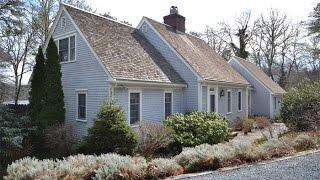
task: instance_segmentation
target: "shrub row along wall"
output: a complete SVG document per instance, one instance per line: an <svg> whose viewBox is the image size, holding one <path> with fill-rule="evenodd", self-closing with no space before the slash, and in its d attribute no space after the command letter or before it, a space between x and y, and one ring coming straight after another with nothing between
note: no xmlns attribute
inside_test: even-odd
<svg viewBox="0 0 320 180"><path fill-rule="evenodd" d="M291 136L284 136L279 139L271 139L261 144L237 143L222 143L214 145L203 144L192 148L186 148L178 155L171 159L158 158L147 162L145 158L141 157L122 156L117 154L104 154L99 156L91 155L81 155L71 156L62 160L40 160L28 157L15 162L7 168L8 176L4 178L8 180L21 179L134 179L161 178L180 174L184 172L193 172L207 170L211 170L227 166L249 162L253 162L274 157L278 157L298 151L319 147L320 141L319 134L312 135L302 134Z"/></svg>

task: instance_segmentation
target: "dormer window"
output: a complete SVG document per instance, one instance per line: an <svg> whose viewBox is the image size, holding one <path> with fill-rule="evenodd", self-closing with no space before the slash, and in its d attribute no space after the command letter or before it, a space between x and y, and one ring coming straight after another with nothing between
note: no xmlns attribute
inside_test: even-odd
<svg viewBox="0 0 320 180"><path fill-rule="evenodd" d="M64 28L66 27L66 19L67 18L63 17L61 19L61 27Z"/></svg>
<svg viewBox="0 0 320 180"><path fill-rule="evenodd" d="M64 38L59 40L58 43L59 58L60 62L66 62L75 61L75 37L74 35L66 38Z"/></svg>

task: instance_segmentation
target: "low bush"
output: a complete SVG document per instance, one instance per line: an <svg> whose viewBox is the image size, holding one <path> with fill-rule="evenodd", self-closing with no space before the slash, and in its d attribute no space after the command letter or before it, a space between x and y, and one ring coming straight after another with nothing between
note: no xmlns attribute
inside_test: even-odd
<svg viewBox="0 0 320 180"><path fill-rule="evenodd" d="M244 119L239 117L237 117L235 121L233 123L233 129L236 131L242 131L243 127L243 123Z"/></svg>
<svg viewBox="0 0 320 180"><path fill-rule="evenodd" d="M183 173L183 169L174 159L156 158L158 159L154 159L148 163L147 178L148 179L157 179L171 176L175 176Z"/></svg>
<svg viewBox="0 0 320 180"><path fill-rule="evenodd" d="M257 128L262 129L269 127L271 124L270 120L268 118L261 116L257 116L259 117L255 117L255 122L257 126Z"/></svg>
<svg viewBox="0 0 320 180"><path fill-rule="evenodd" d="M173 133L172 129L168 127L158 123L141 123L139 127L139 129L138 133L140 138L139 139L138 152L142 154L143 156L147 158L152 158L150 157L154 156L156 151L162 148L166 148L173 140L172 133L173 135Z"/></svg>
<svg viewBox="0 0 320 180"><path fill-rule="evenodd" d="M297 87L292 89L284 95L283 103L281 110L281 117L283 120L291 129L299 131L316 130L320 128L320 82L310 84L302 84Z"/></svg>
<svg viewBox="0 0 320 180"><path fill-rule="evenodd" d="M83 143L78 147L78 152L86 154L98 154L111 152L115 152L121 154L126 154L133 155L136 150L138 143L138 139L136 134L132 128L128 124L125 117L123 110L112 102L101 105L101 107L97 114L97 119L92 127L88 131L88 135L85 139Z"/></svg>
<svg viewBox="0 0 320 180"><path fill-rule="evenodd" d="M50 157L53 157L58 158L68 156L74 153L75 153L75 145L77 144L77 140L74 131L73 126L70 124L62 124L54 126L53 126L46 129L44 133L45 135L45 147Z"/></svg>
<svg viewBox="0 0 320 180"><path fill-rule="evenodd" d="M213 144L219 143L225 141L227 141L230 133L228 126L228 120L224 117L214 112L192 112L185 115L181 114L177 114L166 119L165 124L172 128L174 131L173 138L174 136L175 141L185 147L191 147L199 145L204 143Z"/></svg>
<svg viewBox="0 0 320 180"><path fill-rule="evenodd" d="M295 150L300 151L302 151L314 148L317 146L316 142L313 138L306 134L302 134L298 135L294 138L293 143Z"/></svg>
<svg viewBox="0 0 320 180"><path fill-rule="evenodd" d="M276 139L270 139L265 143L258 147L260 152L265 152L266 156L269 158L276 157L280 157L285 155L290 154L294 152L294 148L288 143L282 140Z"/></svg>
<svg viewBox="0 0 320 180"><path fill-rule="evenodd" d="M243 126L242 124L243 127L242 132L243 130L244 134L248 134L247 133L252 131L253 127L253 126L255 122L253 119L248 119L250 118L246 119L243 121Z"/></svg>

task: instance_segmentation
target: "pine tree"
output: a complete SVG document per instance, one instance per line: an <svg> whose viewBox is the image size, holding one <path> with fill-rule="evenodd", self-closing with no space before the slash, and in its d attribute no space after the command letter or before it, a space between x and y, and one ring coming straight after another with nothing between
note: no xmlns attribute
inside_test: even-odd
<svg viewBox="0 0 320 180"><path fill-rule="evenodd" d="M51 37L48 46L46 50L46 55L47 59L45 65L45 70L46 74L45 78L44 97L44 105L41 112L40 116L41 120L41 125L43 128L61 123L63 123L65 120L64 96L63 92L61 80L62 75L60 70L61 70L60 63L58 57L58 51L55 43Z"/></svg>
<svg viewBox="0 0 320 180"><path fill-rule="evenodd" d="M312 34L316 34L319 38L320 36L320 3L318 3L311 14L311 18L309 24L309 30Z"/></svg>
<svg viewBox="0 0 320 180"><path fill-rule="evenodd" d="M39 47L38 52L36 56L36 63L34 67L33 68L33 72L32 76L30 89L31 89L29 93L29 103L30 101L29 108L29 115L32 122L35 126L40 126L39 115L42 109L44 97L44 92L43 90L45 86L45 61L42 49L43 48Z"/></svg>

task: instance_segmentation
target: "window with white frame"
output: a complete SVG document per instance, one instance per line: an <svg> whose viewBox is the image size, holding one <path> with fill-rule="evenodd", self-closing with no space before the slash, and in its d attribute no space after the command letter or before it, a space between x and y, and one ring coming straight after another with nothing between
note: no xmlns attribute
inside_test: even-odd
<svg viewBox="0 0 320 180"><path fill-rule="evenodd" d="M87 113L86 112L87 106L86 108L87 102L86 102L87 100L87 96L86 98L87 94L84 92L78 92L77 95L77 119L80 120L86 120Z"/></svg>
<svg viewBox="0 0 320 180"><path fill-rule="evenodd" d="M238 111L241 111L242 109L242 92L240 89L238 92Z"/></svg>
<svg viewBox="0 0 320 180"><path fill-rule="evenodd" d="M164 98L165 102L165 118L166 118L171 115L172 115L172 93L170 92L165 92L165 100Z"/></svg>
<svg viewBox="0 0 320 180"><path fill-rule="evenodd" d="M141 104L140 100L140 96L141 96L140 92L131 92L130 95L130 124L133 125L138 124L140 121L140 102Z"/></svg>
<svg viewBox="0 0 320 180"><path fill-rule="evenodd" d="M227 93L227 109L228 113L231 113L232 111L232 95L231 90L228 90Z"/></svg>
<svg viewBox="0 0 320 180"><path fill-rule="evenodd" d="M64 62L73 61L75 60L75 37L74 35L66 38L64 38L59 40L58 43L59 58L60 62Z"/></svg>
<svg viewBox="0 0 320 180"><path fill-rule="evenodd" d="M143 33L147 33L148 31L148 25L145 23L144 22L141 28Z"/></svg>
<svg viewBox="0 0 320 180"><path fill-rule="evenodd" d="M278 98L274 97L274 109L277 109L277 99Z"/></svg>

